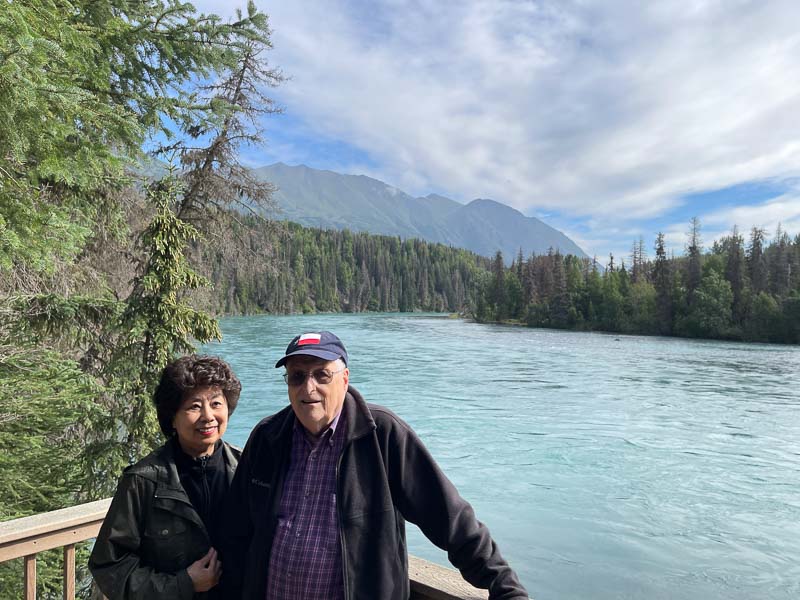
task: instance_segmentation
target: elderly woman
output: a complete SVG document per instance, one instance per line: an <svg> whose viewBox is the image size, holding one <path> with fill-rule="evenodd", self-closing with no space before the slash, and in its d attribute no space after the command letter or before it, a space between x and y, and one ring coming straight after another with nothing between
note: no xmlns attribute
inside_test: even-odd
<svg viewBox="0 0 800 600"><path fill-rule="evenodd" d="M111 600L210 599L221 597L218 587L222 566L216 551L223 497L227 492L240 455L239 450L222 441L229 417L237 405L242 386L227 363L217 358L204 356L184 356L166 366L154 394L154 401L161 430L168 438L167 443L124 471L90 557L89 567L100 590Z"/></svg>

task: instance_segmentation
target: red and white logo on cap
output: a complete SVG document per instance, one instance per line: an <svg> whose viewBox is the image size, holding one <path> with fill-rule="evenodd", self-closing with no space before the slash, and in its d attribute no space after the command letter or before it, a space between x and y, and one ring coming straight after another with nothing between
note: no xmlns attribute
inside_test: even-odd
<svg viewBox="0 0 800 600"><path fill-rule="evenodd" d="M319 344L321 339L321 334L315 333L307 333L301 335L297 343L298 346L313 344Z"/></svg>

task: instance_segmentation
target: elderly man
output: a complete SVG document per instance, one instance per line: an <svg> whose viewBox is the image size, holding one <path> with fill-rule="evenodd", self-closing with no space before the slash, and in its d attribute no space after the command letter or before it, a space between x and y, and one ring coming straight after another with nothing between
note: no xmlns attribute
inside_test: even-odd
<svg viewBox="0 0 800 600"><path fill-rule="evenodd" d="M226 512L228 541L223 551L224 578L230 598L268 600L407 600L410 595L404 521L415 523L432 542L448 552L449 559L472 585L489 590L490 599L528 599L528 594L502 556L487 530L437 465L412 429L389 410L366 402L349 383L348 354L337 335L324 331L300 334L291 341L275 368L284 366L290 406L262 420L251 433L232 484L230 506Z"/></svg>

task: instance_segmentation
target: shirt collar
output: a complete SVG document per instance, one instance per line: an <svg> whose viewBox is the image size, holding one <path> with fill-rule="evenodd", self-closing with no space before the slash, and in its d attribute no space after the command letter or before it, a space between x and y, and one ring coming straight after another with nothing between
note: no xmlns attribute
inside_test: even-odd
<svg viewBox="0 0 800 600"><path fill-rule="evenodd" d="M344 421L343 417L344 409L344 402L339 412L327 428L318 436L312 436L299 421L295 415L294 432L299 433L314 447L318 446L323 440L328 440L328 442L332 444L332 439L337 430L339 423Z"/></svg>

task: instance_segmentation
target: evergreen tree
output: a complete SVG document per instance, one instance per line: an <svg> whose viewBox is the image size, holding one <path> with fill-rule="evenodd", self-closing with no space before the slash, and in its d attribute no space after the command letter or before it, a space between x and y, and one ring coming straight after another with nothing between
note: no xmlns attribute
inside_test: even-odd
<svg viewBox="0 0 800 600"><path fill-rule="evenodd" d="M601 312L603 304L603 281L597 269L592 269L587 273L586 283L587 301L586 318L591 329L601 329Z"/></svg>
<svg viewBox="0 0 800 600"><path fill-rule="evenodd" d="M498 250L492 262L492 274L493 278L491 287L490 298L490 303L493 310L494 320L501 321L508 319L508 303L507 290L505 282L505 268L503 260L502 252Z"/></svg>
<svg viewBox="0 0 800 600"><path fill-rule="evenodd" d="M644 280L646 277L645 267L647 260L647 256L643 238L640 236L638 240L633 242L631 253L631 263L632 267L630 275L633 283L637 283Z"/></svg>
<svg viewBox="0 0 800 600"><path fill-rule="evenodd" d="M732 309L732 316L734 323L740 325L744 319L746 310L745 303L745 263L744 240L742 236L738 233L738 229L735 225L726 247L726 257L725 278L729 282L733 296Z"/></svg>
<svg viewBox="0 0 800 600"><path fill-rule="evenodd" d="M552 300L549 304L550 312L550 322L551 326L561 328L566 327L568 322L570 304L563 256L558 251L553 255L551 263L553 286Z"/></svg>
<svg viewBox="0 0 800 600"><path fill-rule="evenodd" d="M205 103L217 106L217 113L196 115L194 121L183 126L187 135L178 142L159 149L160 154L179 153L185 186L177 212L178 218L189 221L200 219L220 222L220 216L227 216L223 209L234 207L241 210L271 209L274 186L267 182L257 180L250 169L243 167L237 157L237 150L244 144L254 145L261 141L261 130L257 125L262 116L278 112L273 101L261 91L266 86L275 87L284 80L279 70L268 67L263 55L271 46L269 38L263 36L245 40L236 63L232 66L221 81L203 85L200 91L207 96ZM198 144L204 139L211 139L204 147ZM264 21L262 27L265 32L269 32Z"/></svg>
<svg viewBox="0 0 800 600"><path fill-rule="evenodd" d="M769 291L773 296L782 297L788 294L791 284L791 256L790 241L788 236L779 223L773 242L768 249Z"/></svg>
<svg viewBox="0 0 800 600"><path fill-rule="evenodd" d="M507 273L505 277L506 294L509 318L517 320L524 320L525 316L526 304L523 300L523 290L519 280L516 274L516 268Z"/></svg>
<svg viewBox="0 0 800 600"><path fill-rule="evenodd" d="M751 231L750 241L747 251L747 262L752 290L755 295L767 290L768 282L768 274L767 267L764 256L764 229L753 227Z"/></svg>
<svg viewBox="0 0 800 600"><path fill-rule="evenodd" d="M617 332L622 330L624 314L624 298L619 289L619 273L616 271L608 271L603 279L602 288L602 298L600 310L600 325L603 330L613 332Z"/></svg>
<svg viewBox="0 0 800 600"><path fill-rule="evenodd" d="M522 249L520 246L517 256L515 264L515 270L518 281L522 283L524 275L524 261Z"/></svg>
<svg viewBox="0 0 800 600"><path fill-rule="evenodd" d="M608 267L602 275L589 261L551 251L545 256L532 256L526 261L522 276L536 282L524 296L527 300L524 310L528 327L561 327L634 333L678 335L694 337L792 342L800 338L800 289L784 299L767 292L758 301L757 312L751 315L748 308L751 304L742 238L735 227L732 235L714 242L710 253L702 254L698 221L692 222L685 258L668 257L663 234L659 233L656 240L654 261L646 263L640 242L634 245L634 263L639 264L639 281L635 282L625 263L616 266L613 254L609 256ZM494 283L501 278L502 261L494 258L491 278L476 298L480 320L497 320L491 310L498 291ZM504 274L507 296L515 289L519 264L518 258ZM688 302L689 287L687 281L699 264L701 281L694 291L692 304ZM772 259L781 255L771 246L762 256L764 264L773 269ZM785 255L792 257L796 250L794 243L784 236ZM792 271L791 258L786 272Z"/></svg>
<svg viewBox="0 0 800 600"><path fill-rule="evenodd" d="M778 341L795 344L800 343L800 292L794 291L791 295L784 300L782 305L783 325L783 336Z"/></svg>
<svg viewBox="0 0 800 600"><path fill-rule="evenodd" d="M656 256L655 262L653 268L653 278L656 295L656 303L659 326L659 332L666 335L671 334L674 315L673 314L673 288L674 286L671 267L666 254L664 233L659 232L657 236L655 248Z"/></svg>
<svg viewBox="0 0 800 600"><path fill-rule="evenodd" d="M690 307L694 302L694 293L700 285L702 274L702 246L700 232L700 223L698 217L693 217L691 221L686 248L687 261L686 264L686 274L685 278L686 286L687 303Z"/></svg>

